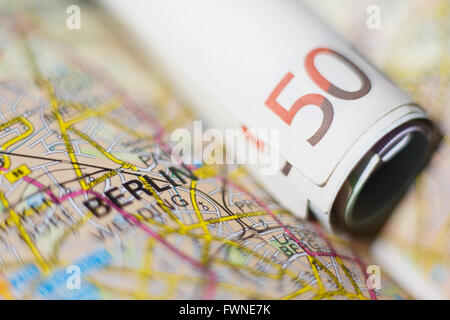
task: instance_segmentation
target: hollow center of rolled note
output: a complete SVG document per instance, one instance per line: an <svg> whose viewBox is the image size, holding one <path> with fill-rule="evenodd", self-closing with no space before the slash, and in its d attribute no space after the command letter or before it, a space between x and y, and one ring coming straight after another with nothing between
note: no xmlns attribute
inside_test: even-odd
<svg viewBox="0 0 450 320"><path fill-rule="evenodd" d="M429 147L429 128L425 123L414 121L400 126L383 137L372 149L352 172L348 179L345 206L342 216L345 227L354 233L363 234L378 228L384 221L406 191L426 159Z"/></svg>

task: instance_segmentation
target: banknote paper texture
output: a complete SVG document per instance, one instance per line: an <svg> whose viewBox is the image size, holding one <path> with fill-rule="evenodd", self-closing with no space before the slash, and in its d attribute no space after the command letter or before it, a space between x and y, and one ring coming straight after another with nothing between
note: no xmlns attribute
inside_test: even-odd
<svg viewBox="0 0 450 320"><path fill-rule="evenodd" d="M351 43L401 86L410 91L417 102L421 104L439 125L444 136L440 146L434 153L429 165L416 179L413 187L401 203L373 246L374 257L386 271L387 269L415 298L431 298L448 299L450 295L450 250L449 246L450 232L450 191L448 187L450 158L448 133L450 128L450 115L448 106L450 102L450 51L448 39L450 35L450 2L443 0L423 1L419 0L409 1L347 1L309 0L304 2L332 26L334 30ZM354 29L353 25L363 25L368 16L366 13L367 7L376 5L382 16L380 30L371 30L366 28Z"/></svg>
<svg viewBox="0 0 450 320"><path fill-rule="evenodd" d="M170 135L177 127L192 129L193 117L165 86L136 50L127 50L131 35L120 36L124 29L114 28L117 22L92 2L66 1L0 1L0 298L17 299L397 299L409 297L382 271L376 286L371 285L373 262L364 250L344 238L329 233L316 222L298 219L277 202L241 165L183 164L170 158ZM67 7L78 5L82 16L81 29L66 28Z"/></svg>
<svg viewBox="0 0 450 320"><path fill-rule="evenodd" d="M279 131L279 140L276 146L258 136L269 148L276 149L278 170L269 176L255 175L289 210L304 218L309 208L328 227L364 234L381 223L392 205L406 187L425 159L430 142L432 128L424 111L401 89L392 83L317 19L297 1L291 0L259 2L255 0L233 1L166 1L128 2L118 0L105 3L139 34L142 42L147 45L171 84L214 128L267 128ZM261 169L254 165L251 170L256 173Z"/></svg>

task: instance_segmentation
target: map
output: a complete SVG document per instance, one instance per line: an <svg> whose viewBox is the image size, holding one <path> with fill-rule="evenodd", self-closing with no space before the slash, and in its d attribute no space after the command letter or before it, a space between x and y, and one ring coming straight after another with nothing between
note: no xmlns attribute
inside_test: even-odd
<svg viewBox="0 0 450 320"><path fill-rule="evenodd" d="M368 267L373 264L364 249L355 246L354 242L327 233L317 223L298 219L284 209L239 166L190 165L170 160L170 131L180 127L190 128L194 119L190 111L177 102L142 55L132 50L103 9L93 4L81 2L82 26L79 31L66 28L66 8L74 2L33 2L5 1L0 6L0 295L4 299L400 299L409 297L391 281L386 273L382 273L380 287L368 286Z"/></svg>

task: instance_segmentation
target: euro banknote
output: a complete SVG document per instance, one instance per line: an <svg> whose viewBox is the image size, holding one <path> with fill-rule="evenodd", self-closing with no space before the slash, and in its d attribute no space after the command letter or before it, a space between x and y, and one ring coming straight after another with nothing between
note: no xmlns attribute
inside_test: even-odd
<svg viewBox="0 0 450 320"><path fill-rule="evenodd" d="M195 131L194 119L198 119L160 77L130 33L101 7L86 1L37 1L1 1L0 9L0 297L7 299L403 299L409 297L369 255L346 237L330 233L317 222L300 219L279 203L243 166L236 164L187 163L171 157L171 133L181 128Z"/></svg>
<svg viewBox="0 0 450 320"><path fill-rule="evenodd" d="M373 249L376 259L410 292L417 298L450 298L450 235L449 220L450 196L448 184L450 156L448 134L450 127L450 116L448 107L450 102L450 57L449 53L450 21L450 7L448 1L327 1L318 1L304 1L312 10L332 27L342 37L346 39L400 86L409 91L417 102L423 106L440 127L444 137L430 164L415 181L413 187L400 205L374 245ZM373 29L352 27L356 25L364 25L375 9L379 13L380 23L378 28Z"/></svg>

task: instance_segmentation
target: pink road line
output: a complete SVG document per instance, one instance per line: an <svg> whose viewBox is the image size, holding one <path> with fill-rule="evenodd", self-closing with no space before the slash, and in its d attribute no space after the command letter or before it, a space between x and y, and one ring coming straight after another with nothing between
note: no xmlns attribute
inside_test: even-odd
<svg viewBox="0 0 450 320"><path fill-rule="evenodd" d="M162 137L166 132L164 127L159 121L143 108L129 96L125 90L111 78L105 76L106 72L101 68L92 65L83 60L78 58L75 54L70 54L70 58L75 65L79 67L85 72L91 75L93 78L98 80L104 84L108 88L115 92L123 98L124 106L127 110L130 106L132 110L133 109L138 117L151 125L156 127L156 134L155 139L158 143L162 143Z"/></svg>
<svg viewBox="0 0 450 320"><path fill-rule="evenodd" d="M351 260L359 264L360 268L362 268L363 264L358 258L354 258L342 255L336 253L333 247L331 247L332 252L328 253L324 252L314 252L310 250L299 241L291 232L281 221L267 206L264 202L250 192L240 186L232 181L226 180L227 184L228 183L241 192L245 193L246 195L250 197L270 215L282 228L291 238L295 242L310 256L324 256L337 257L342 259ZM368 290L372 299L376 300L376 296L372 288ZM225 178L218 176L219 179L225 182ZM327 238L322 235L323 238L329 243ZM364 275L367 276L366 272L363 268Z"/></svg>
<svg viewBox="0 0 450 320"><path fill-rule="evenodd" d="M24 180L32 184L38 188L41 189L45 189L45 186L44 186L39 182L26 176L22 178L24 179ZM59 199L49 190L46 190L44 191L54 202L59 203ZM6 171L7 169L3 167L0 167L0 171Z"/></svg>
<svg viewBox="0 0 450 320"><path fill-rule="evenodd" d="M369 277L368 273L367 272L367 267L365 263L360 259L358 258L359 254L358 253L352 245L351 248L354 254L358 259L360 267L363 271L365 281L367 286L367 281ZM377 298L374 290L368 287L368 290L372 300L377 300Z"/></svg>
<svg viewBox="0 0 450 320"><path fill-rule="evenodd" d="M309 256L325 256L338 257L342 259L353 261L355 262L362 268L364 265L360 259L338 254L326 236L325 237L321 231L320 234L325 240L331 250L331 253L323 252L314 252L310 250L299 241L291 232L265 204L264 202L243 188L231 181L227 180L227 181L236 188L245 193L257 202L264 210L268 212L283 229ZM150 116L124 92L122 93L128 103L128 106L135 110L135 112L140 114L144 120L153 125L156 125L157 129L156 141L165 152L169 154L172 149L170 145L162 141L162 138L166 133L164 126L160 124L156 118ZM372 289L369 290L372 299L377 299ZM115 84L108 80L108 83L113 87L118 88ZM363 273L367 279L367 272L363 268ZM176 159L178 164L182 163L182 159ZM222 177L216 177L223 181L226 180ZM187 167L191 168L194 166L189 166Z"/></svg>
<svg viewBox="0 0 450 320"><path fill-rule="evenodd" d="M210 299L213 297L217 278L211 270L207 268L201 263L187 255L169 243L162 237L157 233L147 226L139 221L136 217L119 207L115 204L109 199L98 192L91 190L79 190L77 191L71 192L63 196L59 200L62 202L70 198L73 198L85 194L89 194L94 195L112 207L124 216L127 220L132 222L143 230L152 237L163 244L170 250L181 257L187 261L195 267L207 273L209 280L205 292L205 299Z"/></svg>
<svg viewBox="0 0 450 320"><path fill-rule="evenodd" d="M127 212L99 193L93 190L79 190L68 193L59 198L54 195L52 191L48 189L45 191L55 203L61 203L70 198L74 198L81 195L86 194L94 195L112 207L116 210L129 221L131 221L149 235L161 243L174 253L190 263L190 264L206 273L209 279L204 294L204 299L213 299L217 282L217 277L213 272L200 262L190 257L169 243L157 233L148 227L131 214ZM24 177L24 180L32 184L40 189L44 189L46 187L39 182L29 177ZM0 171L5 171L5 167L0 167Z"/></svg>
<svg viewBox="0 0 450 320"><path fill-rule="evenodd" d="M352 258L348 257L347 259L350 259L354 261L359 267L361 269L365 280L367 284L367 280L368 278L367 269L365 263L360 259L356 251L350 243L349 245L350 247L355 257L356 258ZM335 250L333 245L329 239L315 223L313 223L313 227L320 236L322 236L331 250L335 253ZM377 300L376 294L375 293L373 289L369 288L368 287L368 291L370 295L372 300Z"/></svg>
<svg viewBox="0 0 450 320"><path fill-rule="evenodd" d="M99 78L108 86L116 90L124 99L125 104L124 105L125 108L130 107L138 114L143 117L142 119L152 125L156 126L157 130L156 136L154 137L156 141L165 152L170 153L172 148L161 139L166 133L164 126L155 118L146 112L130 97L126 93L126 92L110 79L106 77L104 77L102 72L94 72L94 77ZM310 250L300 242L272 211L258 198L243 188L231 181L226 180L237 189L249 196L265 210L270 215L274 218L274 219L292 239L295 242L310 256L327 256L336 257L357 262L361 267L363 264L359 259L337 254L332 246L330 246L332 253L320 252L314 252ZM134 222L152 236L157 235L155 238L171 247L172 251L177 251L182 256L186 256L173 247L157 234L147 227L139 222L136 218L125 211L121 212L117 206L106 199L109 204L114 207L125 217L130 216ZM99 71L91 66L72 56L76 64L92 75L91 70ZM51 191L47 190L45 192L54 200L58 200ZM369 289L372 299L377 299L372 289ZM199 264L203 270L204 266L199 262L192 259L195 265ZM218 179L225 181L224 177L217 176ZM179 159L178 164L183 162ZM324 237L328 244L328 239ZM34 184L33 181L27 181ZM214 283L216 281L214 275ZM98 193L97 196L102 196ZM185 257L191 259L191 258L187 256Z"/></svg>
<svg viewBox="0 0 450 320"><path fill-rule="evenodd" d="M156 126L156 133L154 137L155 141L164 152L170 154L172 150L171 146L163 141L163 136L167 134L167 131L162 123L132 98L127 93L124 89L111 78L105 76L106 73L103 69L83 61L73 54L71 54L71 58L74 64L81 68L85 72L89 74L94 78L105 84L108 88L117 93L123 98L124 108L136 114L139 118L152 126ZM183 162L179 159L177 162L180 164Z"/></svg>

